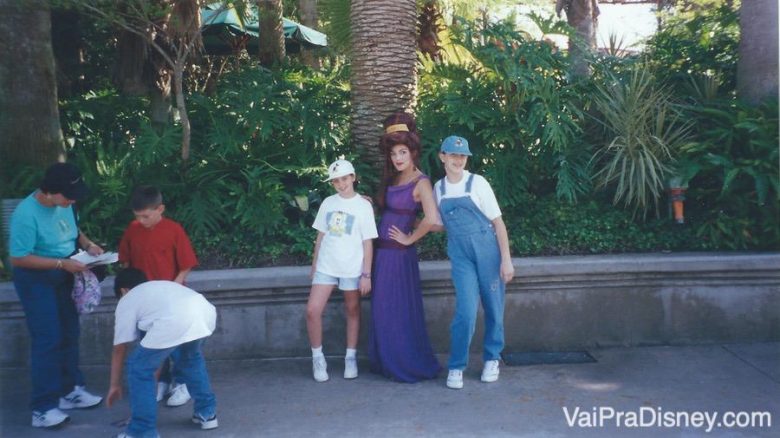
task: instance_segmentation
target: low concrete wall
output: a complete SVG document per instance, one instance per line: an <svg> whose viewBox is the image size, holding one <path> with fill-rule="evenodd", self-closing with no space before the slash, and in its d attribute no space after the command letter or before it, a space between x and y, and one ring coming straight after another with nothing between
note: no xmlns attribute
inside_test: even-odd
<svg viewBox="0 0 780 438"><path fill-rule="evenodd" d="M744 254L703 254L694 253L515 258L516 277L507 287L505 321L507 351L584 349L594 347L644 345L779 341L780 335L780 253ZM305 323L305 306L309 290L308 267L282 267L220 271L196 271L190 277L190 286L203 293L219 309L218 329L205 347L209 359L253 358L309 355ZM446 352L454 300L448 262L422 262L421 267L427 323L435 351ZM3 335L0 351L0 366L25 366L29 360L29 339L21 306L11 283L0 283L0 331ZM95 313L82 317L82 364L102 364L109 362L112 342L114 300L111 279L104 281L104 301ZM339 292L334 292L324 317L326 354L338 354L344 349L344 321ZM370 316L370 300L364 300L360 349L366 345L367 320ZM477 352L481 347L481 319L471 349Z"/></svg>

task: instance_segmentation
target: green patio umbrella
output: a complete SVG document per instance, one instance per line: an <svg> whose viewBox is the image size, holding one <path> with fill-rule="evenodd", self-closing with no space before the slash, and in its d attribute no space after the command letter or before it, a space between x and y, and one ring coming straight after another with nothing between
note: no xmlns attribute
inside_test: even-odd
<svg viewBox="0 0 780 438"><path fill-rule="evenodd" d="M211 54L230 54L245 48L252 53L257 51L258 45L259 26L256 8L249 7L246 17L242 20L238 11L234 7L224 8L219 4L206 5L201 10L202 25L201 30L206 51ZM286 48L289 53L296 53L303 47L308 49L323 47L327 47L327 35L290 20L283 18L283 26Z"/></svg>

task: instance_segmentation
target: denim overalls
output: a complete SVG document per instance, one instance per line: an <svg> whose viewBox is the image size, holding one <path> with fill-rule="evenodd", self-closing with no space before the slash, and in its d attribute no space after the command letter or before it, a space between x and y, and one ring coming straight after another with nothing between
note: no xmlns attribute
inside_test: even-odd
<svg viewBox="0 0 780 438"><path fill-rule="evenodd" d="M478 307L478 298L481 299L485 316L485 327L483 347L483 360L498 360L504 345L504 336L503 323L505 285L500 276L501 257L495 230L492 223L481 211L469 196L474 176L472 173L466 183L465 196L454 198L444 198L446 191L446 177L440 181L440 198L439 210L448 238L447 252L452 264L452 277L456 294L456 310L451 326L451 337L450 358L448 364L449 370L462 370L466 368L470 343L474 332Z"/></svg>

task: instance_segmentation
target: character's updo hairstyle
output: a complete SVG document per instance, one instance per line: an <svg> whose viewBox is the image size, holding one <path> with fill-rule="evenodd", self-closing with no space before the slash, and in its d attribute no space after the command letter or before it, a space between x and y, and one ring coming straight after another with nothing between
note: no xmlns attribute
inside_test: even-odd
<svg viewBox="0 0 780 438"><path fill-rule="evenodd" d="M393 146L400 144L406 145L409 149L415 167L420 168L419 161L421 153L421 146L419 136L418 136L416 123L412 115L404 112L396 112L387 117L383 123L383 134L379 142L379 147L380 151L384 157L383 176L378 192L376 196L379 207L384 209L386 191L388 186L392 185L394 178L398 173L394 166L390 157L391 150Z"/></svg>

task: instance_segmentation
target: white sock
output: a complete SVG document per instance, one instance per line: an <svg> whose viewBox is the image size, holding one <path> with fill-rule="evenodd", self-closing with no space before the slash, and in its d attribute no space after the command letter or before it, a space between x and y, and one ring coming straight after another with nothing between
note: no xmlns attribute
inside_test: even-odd
<svg viewBox="0 0 780 438"><path fill-rule="evenodd" d="M324 355L323 353L322 346L315 348L311 348L313 357L323 356Z"/></svg>
<svg viewBox="0 0 780 438"><path fill-rule="evenodd" d="M345 358L355 358L356 356L356 349L347 348L346 350L346 354Z"/></svg>

